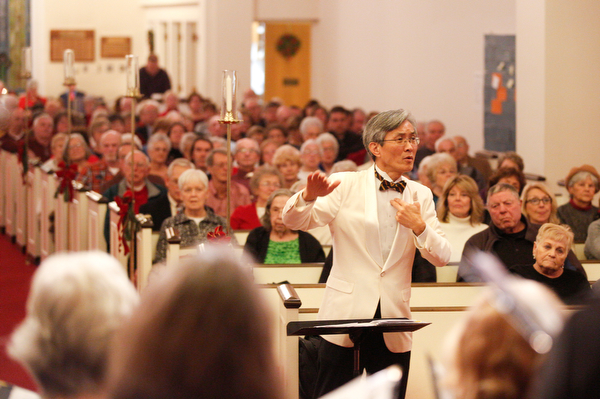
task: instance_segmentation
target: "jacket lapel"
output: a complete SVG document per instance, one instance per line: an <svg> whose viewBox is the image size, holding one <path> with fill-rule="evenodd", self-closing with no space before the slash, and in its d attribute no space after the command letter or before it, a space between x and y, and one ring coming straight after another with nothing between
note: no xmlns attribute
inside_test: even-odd
<svg viewBox="0 0 600 399"><path fill-rule="evenodd" d="M364 180L365 206L365 221L366 247L369 254L374 261L381 267L383 267L383 261L380 243L379 228L377 209L377 201L376 190L374 190L375 185L374 166L370 166Z"/></svg>

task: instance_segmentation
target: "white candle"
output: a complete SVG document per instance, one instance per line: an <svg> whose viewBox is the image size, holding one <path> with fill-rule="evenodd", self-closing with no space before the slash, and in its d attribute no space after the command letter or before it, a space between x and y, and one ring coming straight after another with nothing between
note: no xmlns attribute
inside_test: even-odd
<svg viewBox="0 0 600 399"><path fill-rule="evenodd" d="M226 84L226 108L227 112L232 112L232 81L230 76L228 75L225 82Z"/></svg>
<svg viewBox="0 0 600 399"><path fill-rule="evenodd" d="M132 92L136 91L139 86L139 76L138 61L137 56L133 55L126 55L127 65L127 74L126 72L127 80L127 91L131 93Z"/></svg>
<svg viewBox="0 0 600 399"><path fill-rule="evenodd" d="M32 51L31 47L27 47L22 50L22 69L25 74L31 74L32 70Z"/></svg>
<svg viewBox="0 0 600 399"><path fill-rule="evenodd" d="M68 49L64 51L64 55L63 59L64 63L64 74L65 80L74 78L74 54L73 50L69 49Z"/></svg>

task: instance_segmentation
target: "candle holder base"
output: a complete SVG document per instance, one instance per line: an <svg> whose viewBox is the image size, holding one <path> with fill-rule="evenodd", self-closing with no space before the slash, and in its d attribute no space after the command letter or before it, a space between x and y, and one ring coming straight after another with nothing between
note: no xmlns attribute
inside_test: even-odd
<svg viewBox="0 0 600 399"><path fill-rule="evenodd" d="M217 120L222 124L233 124L238 123L241 121L233 117L233 112L226 112L224 118Z"/></svg>
<svg viewBox="0 0 600 399"><path fill-rule="evenodd" d="M139 88L128 88L126 92L125 97L139 99L142 97L140 93Z"/></svg>
<svg viewBox="0 0 600 399"><path fill-rule="evenodd" d="M76 84L76 82L74 78L70 77L71 78L65 78L63 85L66 86L75 86Z"/></svg>

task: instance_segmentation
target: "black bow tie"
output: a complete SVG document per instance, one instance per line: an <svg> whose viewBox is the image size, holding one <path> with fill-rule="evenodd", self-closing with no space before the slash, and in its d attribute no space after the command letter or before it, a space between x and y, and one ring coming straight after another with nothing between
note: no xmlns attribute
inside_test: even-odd
<svg viewBox="0 0 600 399"><path fill-rule="evenodd" d="M402 194L406 186L406 181L402 180L398 183L391 182L387 180L385 180L375 169L375 175L377 179L381 181L381 183L379 189L380 191L393 190L394 190Z"/></svg>

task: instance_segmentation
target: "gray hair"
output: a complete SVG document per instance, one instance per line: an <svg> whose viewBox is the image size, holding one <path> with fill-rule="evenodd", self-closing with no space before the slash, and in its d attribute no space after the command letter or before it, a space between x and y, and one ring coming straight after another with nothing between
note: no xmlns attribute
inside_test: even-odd
<svg viewBox="0 0 600 399"><path fill-rule="evenodd" d="M125 133L121 135L121 145L130 144L132 144L132 139L136 149L141 150L143 145L142 144L141 140L135 135L130 134L132 133Z"/></svg>
<svg viewBox="0 0 600 399"><path fill-rule="evenodd" d="M195 167L193 163L187 159L185 158L177 158L170 163L167 170L167 175L170 179L172 177L174 168L177 167L183 167L189 169L195 169Z"/></svg>
<svg viewBox="0 0 600 399"><path fill-rule="evenodd" d="M269 232L270 232L272 228L271 221L271 207L274 199L280 196L286 196L290 197L294 195L292 191L288 189L278 189L273 192L268 199L265 206L265 212L261 218L261 222L264 228Z"/></svg>
<svg viewBox="0 0 600 399"><path fill-rule="evenodd" d="M182 137L180 141L179 147L179 151L183 154L188 154L191 150L191 146L192 144L198 136L196 133L192 132L186 132Z"/></svg>
<svg viewBox="0 0 600 399"><path fill-rule="evenodd" d="M206 162L208 166L213 166L214 164L214 157L216 153L221 154L227 156L227 150L222 148L216 148L212 150L211 151L206 158Z"/></svg>
<svg viewBox="0 0 600 399"><path fill-rule="evenodd" d="M442 143L446 141L448 141L452 143L455 147L456 149L457 144L456 140L454 138L446 137L442 137L436 141L434 147L435 147L435 151L439 153L440 151L439 149Z"/></svg>
<svg viewBox="0 0 600 399"><path fill-rule="evenodd" d="M146 164L149 165L150 163L150 161L148 157L145 153L137 149L133 151L133 154L141 154L145 160ZM132 152L127 152L127 153L124 158L124 162L126 163L131 162L132 154Z"/></svg>
<svg viewBox="0 0 600 399"><path fill-rule="evenodd" d="M45 119L49 119L52 123L54 126L54 121L52 117L48 114L46 113L42 113L35 117L35 118L33 121L33 127L36 127L40 120Z"/></svg>
<svg viewBox="0 0 600 399"><path fill-rule="evenodd" d="M334 146L336 151L336 155L339 151L339 144L337 140L333 134L326 132L319 135L316 140L319 145L322 155L323 151L322 147L325 142L327 142L332 143Z"/></svg>
<svg viewBox="0 0 600 399"><path fill-rule="evenodd" d="M577 183L586 179L589 178L591 179L595 187L596 191L598 191L599 184L598 179L596 176L589 172L584 170L576 173L569 179L568 183L568 187L572 187Z"/></svg>
<svg viewBox="0 0 600 399"><path fill-rule="evenodd" d="M426 173L429 180L433 183L435 182L435 175L438 169L441 165L448 164L452 165L457 169L457 163L455 159L451 155L447 153L436 153L428 157L429 159L427 165Z"/></svg>
<svg viewBox="0 0 600 399"><path fill-rule="evenodd" d="M108 352L113 335L126 317L130 315L138 302L137 292L128 279L123 267L110 255L98 251L88 252L55 254L47 258L35 273L27 302L27 316L12 334L8 350L10 356L24 365L37 381L45 397L74 397L97 392L103 384L107 367Z"/></svg>
<svg viewBox="0 0 600 399"><path fill-rule="evenodd" d="M407 120L411 123L415 131L415 136L417 133L416 121L412 116L409 111L401 109L396 110L391 110L380 113L369 120L365 127L363 135L363 145L373 160L375 157L369 149L369 144L372 142L382 144L386 134L391 131L398 128L403 123Z"/></svg>
<svg viewBox="0 0 600 399"><path fill-rule="evenodd" d="M304 137L305 134L307 129L311 127L317 127L322 133L324 128L322 121L318 118L313 116L309 116L304 118L300 124L299 128L300 132Z"/></svg>
<svg viewBox="0 0 600 399"><path fill-rule="evenodd" d="M255 152L260 155L260 148L258 143L256 140L249 138L241 138L236 142L235 151L232 153L237 154L241 149L241 145L246 143L250 145Z"/></svg>
<svg viewBox="0 0 600 399"><path fill-rule="evenodd" d="M253 191L257 190L259 186L260 180L265 176L276 176L279 180L280 186L284 185L283 177L277 168L271 165L265 164L255 169L250 180L250 186Z"/></svg>
<svg viewBox="0 0 600 399"><path fill-rule="evenodd" d="M310 145L314 145L318 147L320 152L320 147L318 143L315 139L309 139L302 143L300 150L300 153L303 154L308 146Z"/></svg>
<svg viewBox="0 0 600 399"><path fill-rule="evenodd" d="M490 197L496 194L501 192L506 191L510 192L517 200L521 200L518 192L515 187L509 184L505 183L498 183L490 188L488 191L486 200L486 204L489 204Z"/></svg>
<svg viewBox="0 0 600 399"><path fill-rule="evenodd" d="M200 181L204 185L204 189L207 190L209 182L206 174L202 170L196 169L189 169L181 174L178 180L178 186L181 191L186 184Z"/></svg>
<svg viewBox="0 0 600 399"><path fill-rule="evenodd" d="M107 131L103 133L100 137L100 141L98 142L102 143L105 138L112 135L118 136L119 140L119 144L120 144L122 140L122 134L114 130L107 130Z"/></svg>
<svg viewBox="0 0 600 399"><path fill-rule="evenodd" d="M331 170L331 174L339 172L354 172L358 170L358 168L355 162L351 160L345 159L347 160L342 160L334 163Z"/></svg>
<svg viewBox="0 0 600 399"><path fill-rule="evenodd" d="M170 140L166 134L162 133L159 132L151 135L147 143L147 149L149 150L153 148L156 143L160 142L164 142L167 146L167 152L170 152L172 145Z"/></svg>

